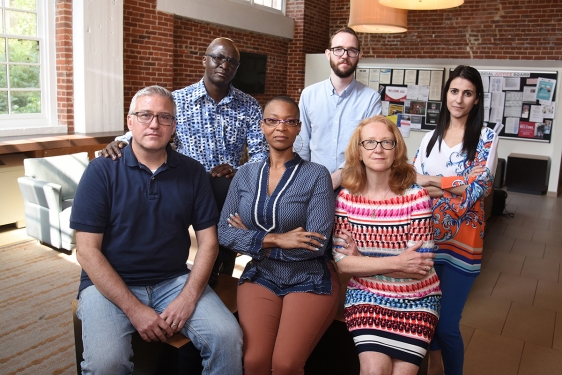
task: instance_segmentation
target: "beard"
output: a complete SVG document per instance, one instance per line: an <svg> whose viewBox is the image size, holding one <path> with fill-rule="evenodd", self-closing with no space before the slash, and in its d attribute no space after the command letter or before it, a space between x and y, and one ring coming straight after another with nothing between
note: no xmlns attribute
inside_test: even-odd
<svg viewBox="0 0 562 375"><path fill-rule="evenodd" d="M349 68L345 70L339 67L337 63L330 59L330 65L332 70L338 77L343 78L347 78L352 75L354 74L358 64L358 59L356 59L355 64L352 64ZM349 58L347 61L350 62Z"/></svg>

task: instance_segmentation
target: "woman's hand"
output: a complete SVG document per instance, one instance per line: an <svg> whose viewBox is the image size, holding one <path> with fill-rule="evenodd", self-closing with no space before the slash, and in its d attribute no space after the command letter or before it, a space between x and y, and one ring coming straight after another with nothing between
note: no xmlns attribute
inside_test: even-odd
<svg viewBox="0 0 562 375"><path fill-rule="evenodd" d="M475 178L482 174L486 171L486 168L480 165L473 167L469 174L469 177L475 177Z"/></svg>
<svg viewBox="0 0 562 375"><path fill-rule="evenodd" d="M229 224L229 226L240 229L248 230L248 229L244 224L241 219L238 213L234 213L236 214L230 214L229 218L227 218L227 220Z"/></svg>
<svg viewBox="0 0 562 375"><path fill-rule="evenodd" d="M268 233L263 240L263 248L277 247L288 250L293 249L300 249L300 248L312 251L318 251L322 246L321 240L326 241L326 237L319 233L315 232L307 232L301 227L297 228L285 233Z"/></svg>
<svg viewBox="0 0 562 375"><path fill-rule="evenodd" d="M431 186L424 187L424 189L428 192L430 197L433 198L439 198L443 196L443 190L439 188Z"/></svg>
<svg viewBox="0 0 562 375"><path fill-rule="evenodd" d="M418 241L413 245L407 248L407 249L395 258L399 263L398 264L399 271L391 273L385 275L389 277L408 278L422 278L426 276L434 265L433 259L436 255L432 253L421 253L417 252L423 243L422 241Z"/></svg>
<svg viewBox="0 0 562 375"><path fill-rule="evenodd" d="M333 249L337 252L347 256L363 256L358 250L355 242L351 234L348 230L342 229L341 230L337 230L335 234L334 233Z"/></svg>
<svg viewBox="0 0 562 375"><path fill-rule="evenodd" d="M416 182L419 185L423 187L431 186L430 185L430 176L417 173Z"/></svg>

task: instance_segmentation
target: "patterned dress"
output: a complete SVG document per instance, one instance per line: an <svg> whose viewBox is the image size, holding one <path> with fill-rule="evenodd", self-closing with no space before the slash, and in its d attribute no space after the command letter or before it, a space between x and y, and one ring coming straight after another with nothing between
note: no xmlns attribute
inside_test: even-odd
<svg viewBox="0 0 562 375"><path fill-rule="evenodd" d="M446 191L441 198L433 200L433 211L435 234L435 241L437 245L435 263L442 264L466 275L478 276L481 266L485 219L484 210L484 198L492 191L497 159L498 136L490 128L483 128L477 148L475 160L466 161L466 155L461 152L463 143L450 147L443 141L440 149L437 141L429 156L426 156L427 146L434 132L428 133L423 139L414 161L414 165L418 173L426 175L443 176L441 188L445 189L457 186L468 185L463 195L458 196ZM474 166L484 166L488 170L477 178L468 176Z"/></svg>
<svg viewBox="0 0 562 375"><path fill-rule="evenodd" d="M352 334L359 353L371 351L383 353L393 358L419 365L424 357L438 321L441 293L437 276L433 268L423 280L390 278L385 275L355 276L348 282L345 305L345 315L347 327ZM362 196L356 196L343 189L336 199L336 229L346 229L352 233L359 251L363 256L378 257L397 256L420 239L424 242L419 252L433 252L433 227L431 223L431 200L426 190L415 184L402 195L381 201L371 201ZM334 259L338 262L346 256L333 250Z"/></svg>

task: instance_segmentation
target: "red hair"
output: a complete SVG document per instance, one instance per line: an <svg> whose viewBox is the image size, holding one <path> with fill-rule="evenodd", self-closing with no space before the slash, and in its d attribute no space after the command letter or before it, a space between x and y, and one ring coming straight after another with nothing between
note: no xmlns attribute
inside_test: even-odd
<svg viewBox="0 0 562 375"><path fill-rule="evenodd" d="M353 132L346 151L346 164L342 171L342 187L346 188L353 194L359 194L365 189L367 182L366 168L364 164L360 159L360 149L361 133L364 126L373 123L381 123L387 126L387 129L392 133L396 142L395 151L395 158L391 168L391 172L389 178L389 187L394 194L400 195L416 181L416 172L413 165L408 162L407 151L406 145L402 136L399 130L395 124L384 116L378 115L361 121Z"/></svg>

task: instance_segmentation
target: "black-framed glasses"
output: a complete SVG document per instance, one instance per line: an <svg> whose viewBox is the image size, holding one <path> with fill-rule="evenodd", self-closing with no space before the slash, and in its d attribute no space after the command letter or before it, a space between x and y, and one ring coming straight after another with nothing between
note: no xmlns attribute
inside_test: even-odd
<svg viewBox="0 0 562 375"><path fill-rule="evenodd" d="M232 68L237 68L240 64L240 62L236 59L232 58L228 58L224 56L220 55L207 54L204 56L207 56L211 58L214 64L218 65L218 66L222 65L226 61L228 66Z"/></svg>
<svg viewBox="0 0 562 375"><path fill-rule="evenodd" d="M291 127L295 127L297 126L301 123L299 119L290 119L284 120L273 118L265 118L261 120L266 124L266 125L274 127L278 126L280 123L284 123L286 125Z"/></svg>
<svg viewBox="0 0 562 375"><path fill-rule="evenodd" d="M392 150L396 145L396 141L392 140L384 140L380 141L372 140L364 140L358 143L363 146L366 150L374 150L380 144L383 149L386 150Z"/></svg>
<svg viewBox="0 0 562 375"><path fill-rule="evenodd" d="M156 114L149 112L135 112L131 114L136 116L138 121L143 124L150 124L155 116L159 125L166 126L172 126L175 120L175 117L169 114Z"/></svg>
<svg viewBox="0 0 562 375"><path fill-rule="evenodd" d="M353 58L357 57L359 55L360 51L360 50L355 48L351 48L347 49L342 47L332 47L330 49L334 55L340 57L344 55L347 52L348 57Z"/></svg>

